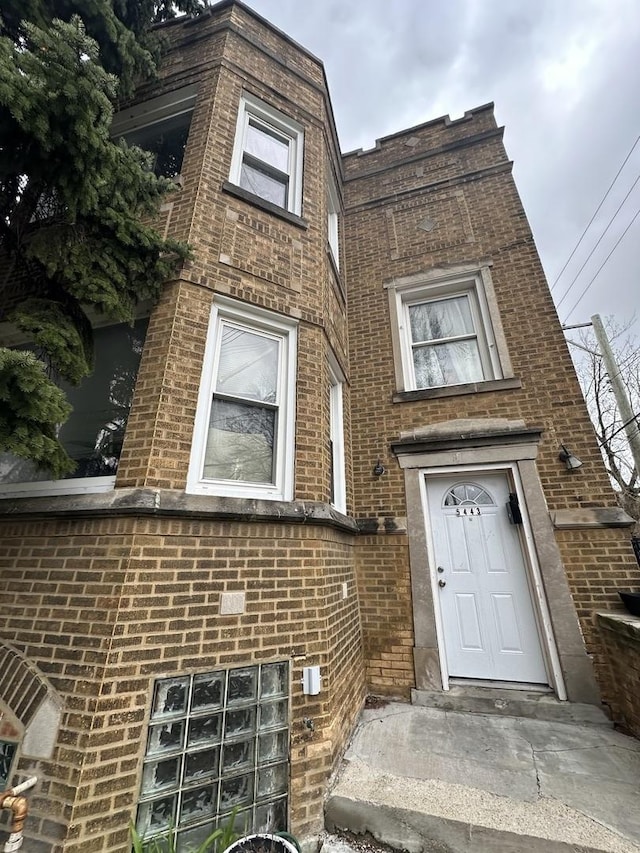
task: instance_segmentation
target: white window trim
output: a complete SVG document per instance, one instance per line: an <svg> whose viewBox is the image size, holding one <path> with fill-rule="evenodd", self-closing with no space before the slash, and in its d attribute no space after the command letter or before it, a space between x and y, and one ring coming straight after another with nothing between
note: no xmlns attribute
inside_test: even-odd
<svg viewBox="0 0 640 853"><path fill-rule="evenodd" d="M333 499L330 504L338 511L346 514L346 465L344 435L344 421L343 390L345 378L335 358L331 352L329 360L330 400L330 435L332 454L333 486Z"/></svg>
<svg viewBox="0 0 640 853"><path fill-rule="evenodd" d="M193 111L196 102L197 86L190 85L124 109L114 115L111 127L111 133L113 137L120 136L135 130L140 130L155 123Z"/></svg>
<svg viewBox="0 0 640 853"><path fill-rule="evenodd" d="M408 391L454 388L461 383L432 386L422 389L417 388L414 373L411 333L407 310L410 305L457 295L469 294L484 376L481 382L513 377L513 373L495 296L488 263L479 267L466 265L448 269L435 269L424 273L393 281L385 286L389 295L397 390Z"/></svg>
<svg viewBox="0 0 640 853"><path fill-rule="evenodd" d="M245 92L241 98L238 113L234 145L229 178L230 182L240 188L241 171L247 130L250 116L260 120L290 139L288 169L289 181L287 197L287 205L285 209L294 214L300 216L302 211L302 187L304 131L301 125L283 113L252 95Z"/></svg>
<svg viewBox="0 0 640 853"><path fill-rule="evenodd" d="M341 210L339 198L336 186L332 176L328 182L327 197L327 237L329 246L336 269L340 270L340 216Z"/></svg>
<svg viewBox="0 0 640 853"><path fill-rule="evenodd" d="M29 482L0 484L0 500L8 498L31 497L66 495L93 494L112 491L115 486L116 476L104 476L102 477L72 478L59 480L46 480Z"/></svg>
<svg viewBox="0 0 640 853"><path fill-rule="evenodd" d="M87 494L94 494L112 491L115 487L116 475L107 475L96 477L83 477L52 480L43 480L0 484L0 500L8 498ZM23 333L7 323L2 323L0 327L0 338L5 346L18 346L25 343L27 339ZM105 326L118 324L112 323L105 317L88 308L86 313L94 329ZM135 320L150 316L151 303L145 301L138 305L135 312Z"/></svg>
<svg viewBox="0 0 640 853"><path fill-rule="evenodd" d="M295 398L297 326L296 321L226 297L216 296L211 312L203 363L186 488L186 493L270 500L292 500L294 487ZM202 474L216 371L217 334L221 321L235 322L250 330L275 335L282 339L279 385L280 389L276 439L274 443L275 461L275 483L269 484L203 478Z"/></svg>

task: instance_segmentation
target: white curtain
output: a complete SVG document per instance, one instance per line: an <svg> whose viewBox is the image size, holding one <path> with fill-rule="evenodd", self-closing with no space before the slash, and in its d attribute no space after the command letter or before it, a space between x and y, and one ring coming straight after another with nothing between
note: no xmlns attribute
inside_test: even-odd
<svg viewBox="0 0 640 853"><path fill-rule="evenodd" d="M484 378L469 299L467 295L409 306L413 359L417 387L422 388L479 381ZM460 340L448 340L457 336Z"/></svg>

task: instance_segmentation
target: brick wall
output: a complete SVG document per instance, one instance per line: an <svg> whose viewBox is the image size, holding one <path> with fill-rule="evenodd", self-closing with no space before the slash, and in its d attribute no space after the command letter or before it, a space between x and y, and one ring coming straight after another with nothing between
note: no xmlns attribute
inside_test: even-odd
<svg viewBox="0 0 640 853"><path fill-rule="evenodd" d="M373 150L345 155L345 260L349 291L349 328L352 388L353 467L357 517L364 530L380 530L375 547L369 538L358 543L358 562L362 596L364 637L369 678L375 689L388 691L392 683L406 690L412 680L407 661L397 676L383 675L382 660L392 661L412 625L408 605L401 614L396 600L386 608L379 591L406 580L407 556L395 538L384 533L390 523L401 530L407 515L403 474L389 447L401 432L460 418L506 418L542 428L537 465L549 510L616 506L534 243L512 176L490 104L454 122L442 118L378 141ZM432 395L427 399L397 399L387 282L438 268L488 263L513 372L521 385L477 393ZM615 588L639 576L626 529L558 531L558 539L588 648L599 666L599 641L590 618L594 607L616 607ZM570 474L558 460L560 444L566 442L585 465ZM387 472L377 479L371 472L379 457ZM428 232L418 226L427 217L435 226ZM598 667L604 686L606 671Z"/></svg>
<svg viewBox="0 0 640 853"><path fill-rule="evenodd" d="M599 613L595 620L602 640L604 656L610 670L610 689L608 693L608 702L613 720L628 734L640 738L640 619L626 615Z"/></svg>
<svg viewBox="0 0 640 853"><path fill-rule="evenodd" d="M389 445L405 430L459 417L520 418L543 429L538 465L549 509L616 505L599 456L491 108L483 108L457 122L439 120L383 140L374 151L340 157L322 67L316 59L242 7L223 2L197 22L175 22L163 28L170 47L158 81L139 93L139 99L195 83L198 91L183 168L183 186L171 196L161 216L162 228L191 242L193 254L153 308L113 495L11 501L0 520L0 637L29 659L65 703L51 759L19 758L19 774L39 776L26 833L32 853L128 850L128 825L136 809L154 678L285 659L291 665L291 830L303 836L321 828L323 791L352 730L368 685L377 692L407 697L414 684L412 653L414 642L404 479ZM192 497L184 493L210 312L217 293L298 321L294 503L266 509L262 501ZM483 393L397 402L386 281L438 266L489 261L509 353L519 385ZM302 217L281 216L225 188L229 175L239 101L247 90L304 126L304 187ZM558 538L590 651L601 653L590 617L592 608L612 606L616 584L629 582L637 569L623 530L560 531ZM348 509L362 529L330 509L328 354L333 353L345 375L344 401ZM327 247L327 179L345 172L342 271L334 269ZM302 695L302 667L320 665L323 689L315 698ZM244 592L245 612L232 616L219 613L222 592ZM562 440L584 461L584 467L571 476L556 459ZM427 215L437 225L429 234L415 225ZM387 470L381 477L372 473L378 458Z"/></svg>
<svg viewBox="0 0 640 853"><path fill-rule="evenodd" d="M360 536L357 545L357 569L361 603L361 613L367 681L376 693L407 698L414 683L413 658L413 621L407 541L404 535L381 535L375 536Z"/></svg>
<svg viewBox="0 0 640 853"><path fill-rule="evenodd" d="M37 500L0 522L0 637L18 648L48 678L65 705L52 759L20 758L18 773L38 775L26 834L33 853L129 850L128 826L136 810L154 678L274 660L291 662L291 829L300 836L321 829L323 790L350 734L363 701L365 685L354 549L355 527L329 510L329 351L334 353L348 379L345 293L327 255L325 178L328 170L341 171L321 63L244 10L225 3L196 24L176 22L163 29L170 46L157 83L139 92L138 101L193 83L199 88L182 170L183 185L168 198L158 224L191 244L194 256L165 289L151 316L113 497L107 510L98 510L89 498ZM206 499L189 502L184 494L210 311L216 293L299 320L296 410L295 504L276 523L252 501L222 500L218 516ZM295 223L226 192L240 97L247 90L304 125L304 201L301 220ZM323 676L321 693L314 697L302 695L302 667L318 663ZM234 590L245 594L245 612L236 616L220 615L220 595ZM172 495L172 517L155 518L148 507L165 495ZM349 453L349 387L345 389L345 445ZM324 514L324 526L313 523L311 504Z"/></svg>
<svg viewBox="0 0 640 853"><path fill-rule="evenodd" d="M0 636L26 652L64 700L66 707L55 752L50 761L21 760L19 772L37 775L41 781L32 799L28 833L31 845L41 836L49 842L62 837L68 820L70 850L127 850L128 822L135 812L153 678L261 661L290 660L292 668L292 827L299 833L319 828L323 790L321 780L326 780L351 729L363 695L361 643L351 537L326 528L183 520L99 519L95 520L2 525L0 531L3 557L0 590ZM320 664L324 678L322 692L316 697L302 696L302 665ZM245 614L237 616L219 615L220 594L226 591L243 591L246 598ZM303 718L313 720L313 732L304 725ZM342 598L342 583L347 583L348 597Z"/></svg>
<svg viewBox="0 0 640 853"><path fill-rule="evenodd" d="M594 613L598 611L620 611L621 605L617 590L635 588L638 584L639 576L637 562L629 561L630 538L628 530L598 529L589 531L582 530L558 531L557 535L567 575L587 646L594 659L594 664L601 688L603 702L613 704L620 687L616 682L611 682L609 666L612 649L605 642L605 633L597 628L594 622Z"/></svg>

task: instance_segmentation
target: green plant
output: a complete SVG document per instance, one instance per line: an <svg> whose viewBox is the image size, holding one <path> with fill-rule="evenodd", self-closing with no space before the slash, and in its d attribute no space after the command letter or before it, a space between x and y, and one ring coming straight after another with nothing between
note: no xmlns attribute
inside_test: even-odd
<svg viewBox="0 0 640 853"><path fill-rule="evenodd" d="M223 823L219 826L196 848L188 853L222 853L245 833L236 832L237 807ZM130 829L133 853L176 853L175 838L173 827L170 827L168 834L146 840L139 834L134 824L131 822Z"/></svg>

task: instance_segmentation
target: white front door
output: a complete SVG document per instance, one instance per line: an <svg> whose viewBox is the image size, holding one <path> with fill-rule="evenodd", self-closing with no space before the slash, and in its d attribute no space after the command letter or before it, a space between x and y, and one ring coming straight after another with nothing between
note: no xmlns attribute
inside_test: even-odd
<svg viewBox="0 0 640 853"><path fill-rule="evenodd" d="M527 577L526 567L517 525L510 523L506 506L510 490L506 475L502 473L474 473L455 476L426 478L429 517L436 567L437 592L440 607L448 675L453 677L547 684L548 680Z"/></svg>

